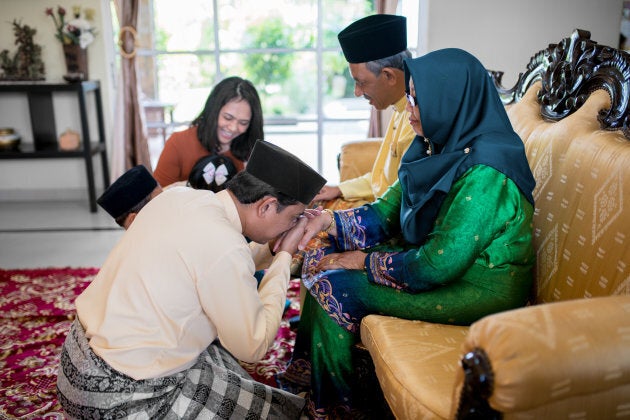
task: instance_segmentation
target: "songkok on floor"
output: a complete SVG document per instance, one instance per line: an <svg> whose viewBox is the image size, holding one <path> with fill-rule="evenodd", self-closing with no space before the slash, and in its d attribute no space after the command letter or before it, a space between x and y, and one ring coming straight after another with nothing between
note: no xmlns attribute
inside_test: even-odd
<svg viewBox="0 0 630 420"><path fill-rule="evenodd" d="M346 59L350 63L363 63L392 56L407 49L406 18L402 16L383 14L376 14L357 20L341 31L338 35L338 39Z"/></svg>
<svg viewBox="0 0 630 420"><path fill-rule="evenodd" d="M286 195L308 205L325 184L327 180L297 157L283 149L266 141L257 141L254 147L246 167L245 171L262 181L270 185Z"/></svg>
<svg viewBox="0 0 630 420"><path fill-rule="evenodd" d="M149 172L143 165L138 165L128 170L106 189L104 193L98 198L97 203L115 219L130 211L135 206L146 197L158 186L157 182Z"/></svg>

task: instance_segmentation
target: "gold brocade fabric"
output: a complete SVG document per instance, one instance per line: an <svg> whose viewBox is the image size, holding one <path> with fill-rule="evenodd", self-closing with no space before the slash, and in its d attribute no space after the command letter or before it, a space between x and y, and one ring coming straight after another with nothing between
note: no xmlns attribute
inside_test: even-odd
<svg viewBox="0 0 630 420"><path fill-rule="evenodd" d="M370 350L384 395L397 418L404 419L447 418L451 409L451 395L455 385L455 373L459 368L459 360L461 353L461 346L468 331L468 326L455 326L408 320L378 315L370 315L361 323L361 336L363 344Z"/></svg>
<svg viewBox="0 0 630 420"><path fill-rule="evenodd" d="M630 141L624 138L621 132L601 131L596 117L599 110L610 107L609 98L605 91L595 91L578 111L558 122L545 122L540 115L535 95L540 85L534 85L520 102L509 108L508 114L516 131L524 141L529 162L537 182L535 190L534 241L537 257L536 277L537 281L537 302L546 302L611 295L630 294L630 234L627 211L630 207Z"/></svg>

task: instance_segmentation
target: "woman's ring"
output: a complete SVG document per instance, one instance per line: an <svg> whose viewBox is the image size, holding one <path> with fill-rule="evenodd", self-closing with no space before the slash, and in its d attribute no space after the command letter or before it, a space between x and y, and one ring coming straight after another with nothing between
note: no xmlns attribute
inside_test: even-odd
<svg viewBox="0 0 630 420"><path fill-rule="evenodd" d="M330 259L329 262L330 266L331 265L334 263L334 259Z"/></svg>

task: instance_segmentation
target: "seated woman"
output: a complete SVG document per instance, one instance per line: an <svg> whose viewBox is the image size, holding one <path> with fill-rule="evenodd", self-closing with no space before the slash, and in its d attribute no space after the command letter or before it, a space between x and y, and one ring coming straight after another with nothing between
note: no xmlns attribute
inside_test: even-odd
<svg viewBox="0 0 630 420"><path fill-rule="evenodd" d="M192 122L188 129L173 133L168 139L160 156L153 175L161 186L165 187L176 182L188 180L192 168L199 159L208 155L223 155L231 158L238 171L242 171L256 141L264 139L263 128L263 117L260 99L256 89L250 81L238 77L228 77L217 84L212 90L201 113Z"/></svg>
<svg viewBox="0 0 630 420"><path fill-rule="evenodd" d="M352 411L353 373L351 347L360 340L359 325L364 316L374 313L447 324L468 325L486 315L525 305L530 291L535 254L531 245L534 179L527 162L522 141L514 131L486 70L476 58L459 49L445 49L404 61L410 122L417 135L402 160L398 181L377 201L359 208L334 212L326 210L310 218L307 228L311 236L324 228L331 236L331 247L310 250L305 257L302 280L310 292L305 298L292 361L286 373L279 378L283 385L309 389L309 413L311 417L343 417Z"/></svg>

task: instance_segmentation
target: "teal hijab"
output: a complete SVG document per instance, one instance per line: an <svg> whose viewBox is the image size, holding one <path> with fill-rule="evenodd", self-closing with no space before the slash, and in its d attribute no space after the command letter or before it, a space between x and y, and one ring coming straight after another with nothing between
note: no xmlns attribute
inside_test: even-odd
<svg viewBox="0 0 630 420"><path fill-rule="evenodd" d="M508 176L518 187L528 201L534 203L532 194L535 184L525 153L523 142L513 129L495 88L484 66L472 55L462 50L453 48L435 51L414 59L406 59L404 63L406 86L409 93L409 77L413 79L424 135L416 137L403 157L399 171L399 178L403 193L401 212L401 228L406 241L415 244L422 244L431 230L443 200L454 182L472 166L480 164L492 167Z"/></svg>

